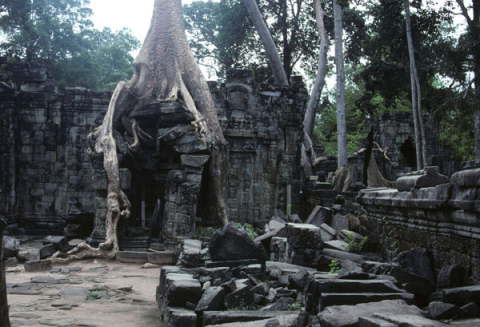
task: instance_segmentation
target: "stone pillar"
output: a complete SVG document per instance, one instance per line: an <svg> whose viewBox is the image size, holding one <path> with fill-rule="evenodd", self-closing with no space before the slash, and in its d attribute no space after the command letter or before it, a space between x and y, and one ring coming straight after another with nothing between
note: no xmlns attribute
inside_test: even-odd
<svg viewBox="0 0 480 327"><path fill-rule="evenodd" d="M4 244L3 242L4 230L7 226L4 220L0 219L0 326L5 327L10 327L9 315L8 310L7 294L5 277L4 254Z"/></svg>
<svg viewBox="0 0 480 327"><path fill-rule="evenodd" d="M182 155L180 160L185 170L173 170L168 173L167 179L165 212L163 226L163 233L169 239L175 239L185 237L191 237L195 231L195 219L198 195L200 190L203 168L209 159L209 155Z"/></svg>

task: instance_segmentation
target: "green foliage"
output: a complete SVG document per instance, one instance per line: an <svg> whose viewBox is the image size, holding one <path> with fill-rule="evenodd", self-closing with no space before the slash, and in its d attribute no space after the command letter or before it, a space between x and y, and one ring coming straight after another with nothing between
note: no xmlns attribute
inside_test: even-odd
<svg viewBox="0 0 480 327"><path fill-rule="evenodd" d="M212 236L215 232L215 229L211 227L205 227L197 226L195 232L193 236L193 238L197 239L208 238L208 239L212 237Z"/></svg>
<svg viewBox="0 0 480 327"><path fill-rule="evenodd" d="M384 225L385 239L385 253L386 259L394 262L398 260L398 254L400 250L400 248L398 242L394 237L394 236L396 232L396 228L391 225L389 220L385 217L383 217L382 220L382 224Z"/></svg>
<svg viewBox="0 0 480 327"><path fill-rule="evenodd" d="M345 246L345 250L352 252L360 252L363 248L365 244L368 240L368 238L366 235L358 244L356 241L354 237L352 232L348 232L344 240L347 244L347 246Z"/></svg>
<svg viewBox="0 0 480 327"><path fill-rule="evenodd" d="M0 34L4 40L0 47L0 54L17 60L35 61L44 64L51 75L58 83L60 87L69 86L79 86L101 91L106 90L113 90L115 86L120 80L129 79L133 71L132 65L133 58L129 53L138 48L140 44L138 40L132 36L130 31L124 29L114 33L106 27L102 32L92 28L92 24L89 18L92 13L88 0L8 0L0 5Z"/></svg>
<svg viewBox="0 0 480 327"><path fill-rule="evenodd" d="M288 309L292 311L299 311L303 309L304 307L303 303L301 302L297 301L293 303L288 305Z"/></svg>
<svg viewBox="0 0 480 327"><path fill-rule="evenodd" d="M341 270L340 263L337 259L333 259L329 265L330 269L329 274L336 274Z"/></svg>
<svg viewBox="0 0 480 327"><path fill-rule="evenodd" d="M88 292L86 296L86 300L97 300L101 298L101 296L96 292Z"/></svg>
<svg viewBox="0 0 480 327"><path fill-rule="evenodd" d="M244 224L242 227L242 224L238 223L235 224L238 229L243 229L247 233L250 238L254 239L258 237L257 233L254 231L253 226L249 224Z"/></svg>

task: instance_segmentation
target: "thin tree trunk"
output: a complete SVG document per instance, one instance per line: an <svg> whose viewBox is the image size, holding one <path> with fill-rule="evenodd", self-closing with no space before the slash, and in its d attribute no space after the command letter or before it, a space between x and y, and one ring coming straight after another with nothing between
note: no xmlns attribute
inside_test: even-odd
<svg viewBox="0 0 480 327"><path fill-rule="evenodd" d="M269 62L272 72L274 76L275 84L280 85L287 85L289 84L285 70L279 54L272 37L262 17L257 4L255 0L244 0L244 2L250 17L264 46Z"/></svg>
<svg viewBox="0 0 480 327"><path fill-rule="evenodd" d="M328 43L328 36L324 24L324 19L325 13L321 5L320 0L315 0L314 3L316 15L317 28L321 40L319 52L318 66L315 83L311 91L310 97L304 119L304 132L312 139L317 106L325 83L325 79L327 71L327 56L329 44Z"/></svg>
<svg viewBox="0 0 480 327"><path fill-rule="evenodd" d="M9 314L7 297L7 293L5 277L4 252L4 244L3 240L4 234L4 230L7 226L4 220L0 219L0 326L5 327L10 327Z"/></svg>
<svg viewBox="0 0 480 327"><path fill-rule="evenodd" d="M347 152L347 141L345 101L345 76L344 69L343 46L343 32L342 9L338 2L339 0L334 0L334 20L335 42L335 57L336 69L337 91L337 98L336 102L337 110L337 131L338 153L338 157L337 168L346 167L348 163Z"/></svg>
<svg viewBox="0 0 480 327"><path fill-rule="evenodd" d="M421 90L417 87L417 83L418 77L416 71L414 51L412 37L411 33L410 8L409 0L404 0L404 6L406 18L406 31L410 62L411 91L412 93L412 109L413 113L415 134L416 146L417 168L419 170L423 168L424 160L424 152L423 145L422 132L423 120L421 117L421 113L418 108L421 104L419 91Z"/></svg>
<svg viewBox="0 0 480 327"><path fill-rule="evenodd" d="M315 118L316 116L316 111L321 94L325 83L325 79L327 70L328 36L324 24L324 19L325 13L321 5L320 0L315 0L314 5L316 16L317 29L321 40L319 51L318 67L314 86L312 88L306 112L305 113L303 125L304 125L304 140L302 148L302 165L304 168L304 172L310 174L312 173L312 167L311 167L315 160L315 154L312 142ZM310 152L310 159L306 152Z"/></svg>
<svg viewBox="0 0 480 327"><path fill-rule="evenodd" d="M474 94L474 122L475 138L474 159L480 159L480 83L480 0L472 0L473 8L473 19L469 16L467 8L463 0L456 0L457 4L460 6L462 14L466 19L471 35L471 52L473 59L474 85L475 89Z"/></svg>

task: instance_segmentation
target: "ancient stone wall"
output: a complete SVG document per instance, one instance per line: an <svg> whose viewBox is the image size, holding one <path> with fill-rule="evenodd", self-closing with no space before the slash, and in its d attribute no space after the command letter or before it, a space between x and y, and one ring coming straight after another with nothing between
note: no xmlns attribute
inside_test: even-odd
<svg viewBox="0 0 480 327"><path fill-rule="evenodd" d="M400 191L396 189L371 189L363 190L359 197L359 201L368 212L370 238L377 241L385 254L393 258L401 251L410 249L414 247L422 247L426 248L434 263L434 267L437 272L444 266L459 263L466 267L472 282L478 283L480 279L480 204L479 196L480 182L480 162L465 165L463 170L453 174L449 183L445 183L434 187L414 188L408 191Z"/></svg>
<svg viewBox="0 0 480 327"><path fill-rule="evenodd" d="M63 93L54 93L54 82L48 79L44 67L34 64L22 63L11 67L11 76L7 83L3 82L0 88L0 119L3 124L0 128L2 157L0 169L1 178L0 205L1 214L5 216L10 223L18 222L32 228L28 232L32 234L42 233L43 228L50 231L63 232L64 218L71 214L94 213L95 199L93 191L91 168L85 149L85 137L101 118L110 99L110 94L93 92L79 88L66 88Z"/></svg>
<svg viewBox="0 0 480 327"><path fill-rule="evenodd" d="M63 232L66 218L82 214L101 216L105 211L102 194L102 177L93 170L86 151L86 137L93 127L100 124L112 94L95 92L80 88L67 88L60 93L55 91L55 82L49 79L44 67L34 64L23 63L9 66L8 73L0 74L4 80L0 82L0 145L1 149L0 178L0 216L7 218L10 224L19 223L30 229L27 233ZM219 86L215 83L210 84L220 121L230 148L230 173L225 190L229 216L232 221L252 223L259 220L268 219L276 208L287 211L287 189L291 190L292 205L294 212L301 210L301 183L299 163L299 145L301 141L301 126L307 93L299 82L291 87L253 86L251 71L233 71L228 73L227 83ZM134 178L137 171L127 173Z"/></svg>

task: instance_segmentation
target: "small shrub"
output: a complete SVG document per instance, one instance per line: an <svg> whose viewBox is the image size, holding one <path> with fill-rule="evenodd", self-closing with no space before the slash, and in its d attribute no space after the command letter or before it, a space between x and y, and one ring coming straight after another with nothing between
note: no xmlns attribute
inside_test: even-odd
<svg viewBox="0 0 480 327"><path fill-rule="evenodd" d="M215 229L211 227L197 227L193 236L193 238L197 239L206 238L211 238L215 231Z"/></svg>
<svg viewBox="0 0 480 327"><path fill-rule="evenodd" d="M235 224L238 229L243 229L248 234L250 238L254 239L257 238L258 235L257 234L254 230L252 225L248 224L244 224L243 226L239 223L237 223Z"/></svg>
<svg viewBox="0 0 480 327"><path fill-rule="evenodd" d="M88 292L86 296L86 300L97 300L101 298L99 294L96 292Z"/></svg>
<svg viewBox="0 0 480 327"><path fill-rule="evenodd" d="M329 274L337 274L340 270L341 269L339 261L337 259L333 259L329 265L330 269Z"/></svg>
<svg viewBox="0 0 480 327"><path fill-rule="evenodd" d="M289 310L294 311L299 311L303 309L303 307L304 307L302 302L298 302L298 301L288 305Z"/></svg>
<svg viewBox="0 0 480 327"><path fill-rule="evenodd" d="M366 235L358 244L356 241L354 237L352 232L348 233L347 232L347 237L343 240L347 243L349 243L345 247L346 250L352 252L360 252L363 248L368 239L368 238Z"/></svg>

